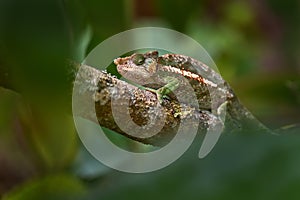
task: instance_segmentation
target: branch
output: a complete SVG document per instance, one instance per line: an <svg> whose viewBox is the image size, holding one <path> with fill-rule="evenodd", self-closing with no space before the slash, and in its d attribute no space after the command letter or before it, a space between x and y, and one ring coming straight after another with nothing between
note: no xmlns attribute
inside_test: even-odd
<svg viewBox="0 0 300 200"><path fill-rule="evenodd" d="M162 111L165 116L164 125L161 131L157 134L153 136L149 135L145 135L146 130L139 136L134 136L130 135L119 128L115 121L112 110L112 101L117 102L122 102L128 98L129 104L129 111L132 121L141 126L148 124L151 119L158 117L156 111L159 104L158 100L155 94L146 90L142 90L105 72L98 70L83 64L78 72L76 81L74 84L79 86L80 88L75 95L77 95L80 102L76 102L76 104L85 105L84 102L91 101L95 102L95 107L98 123L102 126L112 130L134 140L147 144L158 146L166 145L175 135L179 125L182 120L188 123L188 127L193 128L199 126L199 132L205 132L209 123L217 123L218 119L208 111L199 110L187 105L180 105L177 101L165 99L161 107ZM82 106L77 114L82 117L91 120L95 119L93 118L94 112ZM114 108L122 112L124 105L120 104L116 104Z"/></svg>
<svg viewBox="0 0 300 200"><path fill-rule="evenodd" d="M80 88L75 95L79 96L77 104L82 105L77 115L90 120L127 137L140 142L157 146L162 146L168 143L176 134L180 123L183 120L188 123L188 127L193 128L198 127L198 133L206 133L208 126L213 126L220 122L218 117L206 110L196 109L192 106L180 104L177 100L169 99L164 99L161 106L165 119L163 120L164 126L158 134L154 135L148 135L147 131L141 131L139 135L135 135L129 134L118 126L113 115L112 107L120 112L124 115L129 111L131 120L137 125L141 127L151 123L151 119L157 118L157 105L161 105L160 104L155 94L146 90L142 90L137 87L126 82L118 79L114 76L86 65L82 65L78 71L76 81L73 83ZM228 101L225 125L225 132L237 132L241 131L256 132L264 132L273 133L262 124L239 102L238 98L235 97ZM91 100L94 104L95 110L87 109L84 105ZM124 103L129 101L128 105L124 105ZM118 103L112 105L112 102L120 102ZM96 111L97 118L94 117ZM126 127L131 131L131 127Z"/></svg>

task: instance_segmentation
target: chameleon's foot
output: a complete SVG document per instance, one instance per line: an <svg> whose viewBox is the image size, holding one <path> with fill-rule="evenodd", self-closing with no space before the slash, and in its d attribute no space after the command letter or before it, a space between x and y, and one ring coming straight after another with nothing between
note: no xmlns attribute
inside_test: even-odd
<svg viewBox="0 0 300 200"><path fill-rule="evenodd" d="M163 99L166 98L170 99L169 98L169 97L162 92L161 88L157 90L155 89L149 88L147 88L145 89L156 94L157 98L159 103L162 104L163 103Z"/></svg>
<svg viewBox="0 0 300 200"><path fill-rule="evenodd" d="M156 93L158 99L161 104L162 104L163 100L163 99L167 99L170 100L170 97L166 94L168 94L172 91L169 91L169 88L163 87L159 89L158 89Z"/></svg>
<svg viewBox="0 0 300 200"><path fill-rule="evenodd" d="M157 92L157 94L156 92L157 98L160 104L164 103L163 102L163 99L164 97L161 93Z"/></svg>
<svg viewBox="0 0 300 200"><path fill-rule="evenodd" d="M178 88L179 84L179 82L176 78L172 77L165 77L165 82L167 82L167 84L162 87L158 89L146 88L142 86L143 88L156 94L159 102L161 104L163 103L163 99L165 98L170 99L167 95L173 91Z"/></svg>
<svg viewBox="0 0 300 200"><path fill-rule="evenodd" d="M226 113L226 109L228 102L229 101L226 101L222 103L217 109L217 113L218 115L222 115Z"/></svg>

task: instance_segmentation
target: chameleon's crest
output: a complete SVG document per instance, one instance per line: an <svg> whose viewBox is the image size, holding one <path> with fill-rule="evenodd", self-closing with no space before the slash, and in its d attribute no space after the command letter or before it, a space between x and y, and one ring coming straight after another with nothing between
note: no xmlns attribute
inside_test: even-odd
<svg viewBox="0 0 300 200"><path fill-rule="evenodd" d="M157 59L159 54L158 51L151 51L144 54L144 56L148 58L150 58Z"/></svg>

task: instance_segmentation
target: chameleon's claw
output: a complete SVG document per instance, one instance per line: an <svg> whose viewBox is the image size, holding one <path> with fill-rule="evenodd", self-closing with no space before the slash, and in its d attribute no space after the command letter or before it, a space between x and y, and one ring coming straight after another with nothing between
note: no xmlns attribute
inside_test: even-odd
<svg viewBox="0 0 300 200"><path fill-rule="evenodd" d="M161 88L157 90L158 89L146 88L145 89L156 94L157 99L160 104L164 103L163 102L164 97L165 98L170 100L170 98L165 94L164 93L161 89Z"/></svg>
<svg viewBox="0 0 300 200"><path fill-rule="evenodd" d="M163 102L163 98L164 98L167 96L165 95L159 90L154 89L150 88L143 88L145 89L156 94L157 99L161 105Z"/></svg>
<svg viewBox="0 0 300 200"><path fill-rule="evenodd" d="M165 87L163 87L159 89L155 91L155 92L160 103L161 105L162 103L164 98L170 100L170 98L167 94L171 92L169 88Z"/></svg>
<svg viewBox="0 0 300 200"><path fill-rule="evenodd" d="M156 92L157 98L160 104L164 103L163 102L164 95L160 94L162 93Z"/></svg>
<svg viewBox="0 0 300 200"><path fill-rule="evenodd" d="M162 95L162 97L168 100L172 100L171 99L168 95Z"/></svg>

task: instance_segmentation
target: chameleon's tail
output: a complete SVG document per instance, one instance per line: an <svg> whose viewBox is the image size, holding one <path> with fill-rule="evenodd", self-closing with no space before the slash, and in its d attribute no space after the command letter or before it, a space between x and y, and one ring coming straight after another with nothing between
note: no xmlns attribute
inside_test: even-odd
<svg viewBox="0 0 300 200"><path fill-rule="evenodd" d="M264 133L277 135L278 134L267 127L262 123L244 106L243 106L237 98L235 98L228 103L227 108L227 116L225 125L226 129L230 132L236 132L236 130L239 132L256 134L257 133Z"/></svg>

